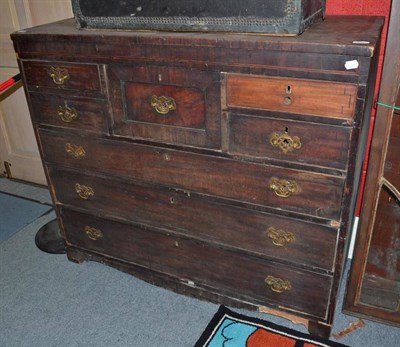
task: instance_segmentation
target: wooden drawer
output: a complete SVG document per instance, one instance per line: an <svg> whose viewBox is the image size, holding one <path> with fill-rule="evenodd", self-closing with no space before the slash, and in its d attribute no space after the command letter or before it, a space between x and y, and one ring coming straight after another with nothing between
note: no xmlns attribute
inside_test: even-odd
<svg viewBox="0 0 400 347"><path fill-rule="evenodd" d="M128 221L169 228L178 232L204 240L243 250L261 257L273 258L306 266L332 271L334 264L337 235L337 230L329 227L299 220L223 204L195 194L189 194L166 188L155 188L150 185L132 183L86 175L77 172L51 169L50 176L55 188L56 196L59 203L72 207L86 210L92 213L122 219ZM76 190L77 187L88 187L94 194L86 199L82 198Z"/></svg>
<svg viewBox="0 0 400 347"><path fill-rule="evenodd" d="M40 130L41 140L44 150L44 157L47 162L69 167L136 179L143 181L231 199L240 200L248 203L268 206L285 210L339 220L340 216L344 179L333 176L258 164L254 164L213 156L122 142L61 134L47 130Z"/></svg>
<svg viewBox="0 0 400 347"><path fill-rule="evenodd" d="M108 134L107 109L106 103L103 100L97 99L82 98L69 96L64 97L62 96L34 93L29 93L33 114L36 122L40 125L62 127L86 131L101 134L101 133Z"/></svg>
<svg viewBox="0 0 400 347"><path fill-rule="evenodd" d="M220 93L219 82L220 78L218 73L201 71L192 69L152 66L141 67L123 66L110 66L108 70L110 85L109 93L112 105L114 121L113 130L115 135L133 138L141 138L172 143L214 148L220 148Z"/></svg>
<svg viewBox="0 0 400 347"><path fill-rule="evenodd" d="M240 154L253 157L268 158L286 161L293 161L301 163L344 170L347 168L348 154L348 149L350 145L350 128L276 119L230 114L229 117L229 152L235 154Z"/></svg>
<svg viewBox="0 0 400 347"><path fill-rule="evenodd" d="M267 77L263 76L232 74L228 74L226 82L227 94L227 107L250 108L283 112L344 119L349 120L353 119L357 95L357 86L352 84L298 79Z"/></svg>
<svg viewBox="0 0 400 347"><path fill-rule="evenodd" d="M96 64L84 64L61 62L24 61L22 62L25 78L28 85L28 89L34 91L40 89L48 89L58 91L63 91L78 92L80 96L86 92L102 92L102 88L101 67Z"/></svg>
<svg viewBox="0 0 400 347"><path fill-rule="evenodd" d="M200 287L214 288L224 292L231 297L247 300L263 305L273 302L281 307L286 308L322 318L326 317L332 279L330 276L308 272L302 272L293 268L276 263L269 262L237 252L230 251L188 238L175 236L164 233L151 231L142 227L113 222L87 215L62 210L62 222L66 234L67 242L78 247L123 260L163 273L176 277L177 281L188 283Z"/></svg>

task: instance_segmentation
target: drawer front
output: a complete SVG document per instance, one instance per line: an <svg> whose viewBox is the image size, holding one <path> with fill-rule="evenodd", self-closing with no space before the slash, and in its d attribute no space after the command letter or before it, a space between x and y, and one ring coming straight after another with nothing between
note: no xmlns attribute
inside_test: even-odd
<svg viewBox="0 0 400 347"><path fill-rule="evenodd" d="M55 95L50 95L35 93L30 93L30 99L33 113L36 122L40 125L52 126L59 127L83 130L101 134L101 133L108 134L107 107L104 101L97 99L91 99L68 96L64 97Z"/></svg>
<svg viewBox="0 0 400 347"><path fill-rule="evenodd" d="M132 138L140 138L173 143L215 148L220 148L220 101L219 74L215 73L180 68L158 67L111 66L108 71L110 83L110 97L112 105L114 121L113 130L116 135Z"/></svg>
<svg viewBox="0 0 400 347"><path fill-rule="evenodd" d="M337 230L324 226L261 212L223 204L195 194L189 194L171 189L155 188L149 185L130 183L81 174L77 172L51 169L50 175L55 187L56 196L59 203L88 211L92 213L110 216L133 222L138 222L159 227L165 227L187 235L247 251L258 256L273 258L306 266L332 271L334 263L337 235ZM78 187L88 187L94 194L87 198L81 196Z"/></svg>
<svg viewBox="0 0 400 347"><path fill-rule="evenodd" d="M174 236L120 223L113 222L86 215L63 210L62 219L68 243L79 247L133 263L155 271L171 275L183 282L193 281L196 286L205 286L224 291L230 296L264 305L272 302L278 305L322 318L326 315L332 278L329 276L296 270L292 268L230 251L188 238Z"/></svg>
<svg viewBox="0 0 400 347"><path fill-rule="evenodd" d="M44 150L45 160L49 163L53 163L68 167L76 167L80 169L131 178L138 180L192 191L291 211L335 219L340 219L341 203L344 180L339 177L258 164L253 164L212 156L141 145L101 139L96 139L60 134L46 130L41 130L41 140Z"/></svg>
<svg viewBox="0 0 400 347"><path fill-rule="evenodd" d="M250 108L318 116L337 118L342 118L348 120L353 119L357 94L357 87L351 84L298 79L282 78L233 74L227 74L227 107Z"/></svg>
<svg viewBox="0 0 400 347"><path fill-rule="evenodd" d="M205 130L205 102L203 92L201 89L163 85L155 85L131 82L125 84L125 97L126 111L129 118L126 120L131 121L149 123L156 125L160 125L180 127Z"/></svg>
<svg viewBox="0 0 400 347"><path fill-rule="evenodd" d="M264 158L270 158L285 161L294 161L300 163L333 168L344 170L347 168L348 154L350 143L350 130L349 128L275 119L230 114L229 119L229 151L234 154L240 154L248 156Z"/></svg>
<svg viewBox="0 0 400 347"><path fill-rule="evenodd" d="M73 91L79 91L80 93L89 92L101 92L102 90L100 67L95 64L81 64L62 62L49 62L27 61L22 61L26 81L30 90L36 90L41 88L58 90Z"/></svg>

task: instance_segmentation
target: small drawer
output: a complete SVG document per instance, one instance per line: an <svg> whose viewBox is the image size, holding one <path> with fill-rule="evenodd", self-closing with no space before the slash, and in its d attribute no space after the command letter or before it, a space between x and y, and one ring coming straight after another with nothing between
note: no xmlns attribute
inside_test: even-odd
<svg viewBox="0 0 400 347"><path fill-rule="evenodd" d="M228 250L189 238L176 236L166 233L156 232L146 228L120 223L62 209L62 220L68 244L114 258L120 259L162 273L175 277L177 281L190 282L195 286L200 287L204 286L224 291L231 297L252 302L264 306L272 302L281 307L297 311L324 319L328 305L332 280L331 276L308 272L303 272L294 268L248 256L241 253Z"/></svg>
<svg viewBox="0 0 400 347"><path fill-rule="evenodd" d="M82 64L62 62L50 62L28 61L22 61L25 78L28 85L28 89L32 91L40 89L59 91L79 92L81 96L84 93L102 93L101 75L100 66L96 64Z"/></svg>
<svg viewBox="0 0 400 347"><path fill-rule="evenodd" d="M144 67L122 66L109 66L108 72L110 83L110 98L113 110L113 130L116 135L132 138L147 139L166 142L173 144L182 144L213 148L220 148L220 101L219 74L215 73L189 69L166 67Z"/></svg>
<svg viewBox="0 0 400 347"><path fill-rule="evenodd" d="M74 168L129 178L145 182L183 189L191 191L285 210L339 220L344 183L344 179L340 177L297 170L233 160L215 156L200 154L104 139L98 139L62 134L46 130L41 130L40 135L46 162Z"/></svg>
<svg viewBox="0 0 400 347"><path fill-rule="evenodd" d="M346 127L333 126L293 121L256 117L244 115L229 114L229 152L233 154L239 154L254 157L275 159L285 161L291 161L318 166L334 168L344 170L347 168L348 155L348 149L350 145L350 128Z"/></svg>
<svg viewBox="0 0 400 347"><path fill-rule="evenodd" d="M40 125L77 129L100 134L101 133L108 134L107 109L107 105L103 100L97 99L81 98L69 96L63 97L61 96L35 93L29 93L34 119Z"/></svg>
<svg viewBox="0 0 400 347"><path fill-rule="evenodd" d="M79 172L51 169L50 176L55 188L58 203L82 209L94 214L102 214L125 220L173 230L183 234L242 250L269 259L277 259L301 265L332 271L334 265L337 236L337 229L304 221L223 204L196 194L189 194L170 189L112 179L86 175ZM85 188L88 193L84 195Z"/></svg>
<svg viewBox="0 0 400 347"><path fill-rule="evenodd" d="M227 106L232 107L256 109L266 110L334 118L341 118L347 120L353 119L357 95L357 87L351 84L310 80L283 78L279 78L260 76L233 74L228 74L226 82Z"/></svg>

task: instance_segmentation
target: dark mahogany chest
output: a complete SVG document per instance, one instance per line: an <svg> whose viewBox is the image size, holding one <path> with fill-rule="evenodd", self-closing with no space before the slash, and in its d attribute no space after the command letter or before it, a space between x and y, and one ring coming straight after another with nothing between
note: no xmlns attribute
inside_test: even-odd
<svg viewBox="0 0 400 347"><path fill-rule="evenodd" d="M330 17L296 37L273 37L261 35L77 30L72 19L17 32L12 37L18 57L35 130L62 232L68 245L68 258L74 261L96 260L130 273L151 283L169 288L177 292L221 303L296 317L307 324L312 333L329 335L350 230L369 120L382 19L374 17Z"/></svg>

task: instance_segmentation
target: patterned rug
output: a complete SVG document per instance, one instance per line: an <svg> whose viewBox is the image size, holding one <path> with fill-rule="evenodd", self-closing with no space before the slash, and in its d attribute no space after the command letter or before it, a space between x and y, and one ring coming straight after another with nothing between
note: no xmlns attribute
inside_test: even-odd
<svg viewBox="0 0 400 347"><path fill-rule="evenodd" d="M245 316L234 312L223 306L221 306L194 347L321 347L346 346L329 340L301 333L281 326L258 319Z"/></svg>

